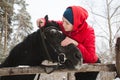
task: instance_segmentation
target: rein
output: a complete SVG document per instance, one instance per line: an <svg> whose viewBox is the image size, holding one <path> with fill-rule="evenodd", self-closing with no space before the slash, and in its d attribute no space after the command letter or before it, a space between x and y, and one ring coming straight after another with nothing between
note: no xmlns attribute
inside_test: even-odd
<svg viewBox="0 0 120 80"><path fill-rule="evenodd" d="M47 49L46 44L44 38L44 33L40 27L40 33L43 45L44 48L48 59L51 60L52 60Z"/></svg>

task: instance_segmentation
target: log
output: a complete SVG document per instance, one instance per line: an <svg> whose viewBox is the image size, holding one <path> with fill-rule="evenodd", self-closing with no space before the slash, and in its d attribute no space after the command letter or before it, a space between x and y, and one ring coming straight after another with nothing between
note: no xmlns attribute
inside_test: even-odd
<svg viewBox="0 0 120 80"><path fill-rule="evenodd" d="M80 69L79 70L71 69L60 69L53 71L56 72L91 72L106 71L115 72L116 70L115 64L104 64L96 63L94 64L85 64L81 65ZM15 75L23 75L32 74L41 73L45 73L45 71L42 67L38 66L34 67L12 67L4 68L0 68L0 76Z"/></svg>
<svg viewBox="0 0 120 80"><path fill-rule="evenodd" d="M118 37L116 43L115 47L116 57L116 65L117 73L117 77L119 77L120 79L120 37Z"/></svg>

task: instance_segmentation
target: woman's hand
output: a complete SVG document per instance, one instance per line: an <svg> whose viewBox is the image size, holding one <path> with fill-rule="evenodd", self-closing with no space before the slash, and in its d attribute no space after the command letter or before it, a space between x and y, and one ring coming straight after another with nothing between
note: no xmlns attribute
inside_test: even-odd
<svg viewBox="0 0 120 80"><path fill-rule="evenodd" d="M78 45L78 42L68 37L67 37L61 42L61 46L66 46L72 43L73 44L76 46Z"/></svg>
<svg viewBox="0 0 120 80"><path fill-rule="evenodd" d="M43 18L39 18L39 20L38 18L36 22L37 24L37 25L39 28L45 26L46 20Z"/></svg>

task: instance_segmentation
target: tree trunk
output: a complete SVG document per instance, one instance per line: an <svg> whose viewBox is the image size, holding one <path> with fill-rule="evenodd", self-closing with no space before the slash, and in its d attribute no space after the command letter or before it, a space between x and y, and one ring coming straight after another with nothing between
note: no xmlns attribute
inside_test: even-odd
<svg viewBox="0 0 120 80"><path fill-rule="evenodd" d="M4 50L3 54L5 54L7 49L7 34L8 36L7 32L8 34L7 30L8 26L7 28L8 24L7 26L8 23L7 18L8 13L7 15L7 6L5 9L5 29L4 42Z"/></svg>

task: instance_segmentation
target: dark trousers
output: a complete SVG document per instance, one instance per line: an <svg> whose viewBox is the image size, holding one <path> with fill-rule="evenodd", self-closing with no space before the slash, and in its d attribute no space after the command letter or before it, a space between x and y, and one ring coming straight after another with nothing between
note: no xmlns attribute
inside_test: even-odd
<svg viewBox="0 0 120 80"><path fill-rule="evenodd" d="M75 73L75 80L96 80L97 76L99 72L79 72ZM95 63L100 63L100 62L99 58L98 61Z"/></svg>

